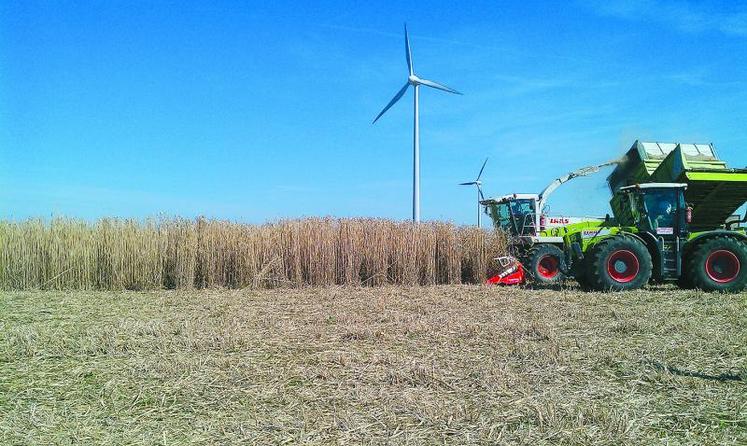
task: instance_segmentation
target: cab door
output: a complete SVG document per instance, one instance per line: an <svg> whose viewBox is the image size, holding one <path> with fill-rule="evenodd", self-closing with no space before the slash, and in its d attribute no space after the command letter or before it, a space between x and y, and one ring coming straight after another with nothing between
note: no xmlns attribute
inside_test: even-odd
<svg viewBox="0 0 747 446"><path fill-rule="evenodd" d="M654 236L657 242L659 254L659 261L658 274L662 280L678 278L682 273L681 255L683 244L686 239L688 231L686 220L686 211L683 188L657 188L644 190L641 198L641 228Z"/></svg>

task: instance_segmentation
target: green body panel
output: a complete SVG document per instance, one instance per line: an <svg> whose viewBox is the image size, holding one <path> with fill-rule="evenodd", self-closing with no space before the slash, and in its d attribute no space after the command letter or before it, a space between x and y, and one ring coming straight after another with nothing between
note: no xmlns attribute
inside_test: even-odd
<svg viewBox="0 0 747 446"><path fill-rule="evenodd" d="M574 243L578 243L583 253L592 247L601 241L617 235L622 232L634 233L638 232L637 228L630 226L619 226L612 223L608 224L604 223L596 227L583 228L572 232L568 232L564 237L564 244L569 247Z"/></svg>
<svg viewBox="0 0 747 446"><path fill-rule="evenodd" d="M610 206L614 216L617 221L620 225L629 226L633 225L635 221L635 216L633 211L629 207L624 205L622 195L618 194L614 194L610 201Z"/></svg>
<svg viewBox="0 0 747 446"><path fill-rule="evenodd" d="M697 232L692 232L688 234L687 241L692 241L692 240L715 232L713 231L699 231ZM740 234L738 235L747 236L747 232L745 228L740 227L729 231L729 233Z"/></svg>
<svg viewBox="0 0 747 446"><path fill-rule="evenodd" d="M605 224L605 221L592 220L590 221L586 221L569 224L564 226L551 228L540 231L539 235L543 237L565 237L567 234L574 233L588 229L598 228Z"/></svg>
<svg viewBox="0 0 747 446"><path fill-rule="evenodd" d="M716 173L728 170L726 163L718 159L703 155L704 156L687 155L683 150L682 145L677 145L675 149L668 154L651 174L646 182L657 182L661 183L676 182L685 173L689 171L700 170L713 173Z"/></svg>
<svg viewBox="0 0 747 446"><path fill-rule="evenodd" d="M691 228L695 231L699 231L719 228L732 215L747 201L747 172L741 170L729 169L728 171L718 172L701 172L697 171L683 172L677 181L688 184L688 188L685 191L685 200L692 208L692 219Z"/></svg>
<svg viewBox="0 0 747 446"><path fill-rule="evenodd" d="M586 228L597 227L603 224L605 221L597 220L590 220L544 229L535 234L540 237L562 237L569 232L574 232ZM490 204L485 206L488 214L491 218L495 228L508 232L515 236L524 237L525 240L534 236L533 226L527 229L531 230L531 234L523 233L517 234L509 227L502 226L498 210L498 205ZM525 201L530 201L527 199L521 199ZM536 207L532 207L533 211Z"/></svg>
<svg viewBox="0 0 747 446"><path fill-rule="evenodd" d="M685 172L684 178L689 182L717 182L740 183L747 183L747 170L743 169L730 169L723 172L699 171ZM734 184L730 184L730 186L734 186Z"/></svg>

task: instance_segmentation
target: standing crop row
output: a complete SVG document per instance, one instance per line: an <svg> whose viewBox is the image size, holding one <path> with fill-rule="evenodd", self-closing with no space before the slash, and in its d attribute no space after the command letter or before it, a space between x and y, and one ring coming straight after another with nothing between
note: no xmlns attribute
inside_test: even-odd
<svg viewBox="0 0 747 446"><path fill-rule="evenodd" d="M0 289L117 289L258 288L342 285L362 286L479 283L485 280L492 258L505 252L505 241L500 234L444 223L411 223L377 219L350 219L312 218L257 225L242 224L200 218L195 220L171 219L148 221L105 219L92 223L68 219L57 219L49 221L0 222Z"/></svg>

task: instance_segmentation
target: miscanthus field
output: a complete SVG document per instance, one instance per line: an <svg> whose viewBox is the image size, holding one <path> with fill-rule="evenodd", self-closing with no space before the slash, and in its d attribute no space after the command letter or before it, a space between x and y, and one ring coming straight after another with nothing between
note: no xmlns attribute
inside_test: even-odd
<svg viewBox="0 0 747 446"><path fill-rule="evenodd" d="M149 220L103 219L96 222L59 218L54 220L0 221L0 290L136 290L232 288L236 289L344 285L361 286L483 283L490 272L493 257L506 254L506 238L497 232L436 222L418 224L380 219L350 219L310 218L255 225L216 220L165 218Z"/></svg>
<svg viewBox="0 0 747 446"><path fill-rule="evenodd" d="M631 293L586 293L572 288L553 290L456 285L366 287L336 285L317 287L128 291L86 290L8 291L0 292L0 444L456 444L596 444L619 445L664 444L747 444L747 300L744 295L719 295L662 287Z"/></svg>

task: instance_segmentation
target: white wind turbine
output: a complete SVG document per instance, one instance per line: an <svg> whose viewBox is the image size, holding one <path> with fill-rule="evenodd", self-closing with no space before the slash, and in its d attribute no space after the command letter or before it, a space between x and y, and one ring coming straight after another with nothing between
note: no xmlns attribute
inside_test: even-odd
<svg viewBox="0 0 747 446"><path fill-rule="evenodd" d="M447 92L461 95L461 93L444 85L428 80L419 78L414 72L411 52L406 25L405 26L405 39L406 59L408 67L408 79L406 83L397 93L394 97L378 115L373 122L374 123L405 94L409 86L413 86L414 94L414 123L413 146L413 222L420 222L420 164L419 111L419 86L423 85Z"/></svg>
<svg viewBox="0 0 747 446"><path fill-rule="evenodd" d="M484 200L484 197L481 188L482 183L481 183L480 179L488 159L486 158L481 168L477 177L474 181L470 182L460 183L458 184L464 186L475 185L478 193L477 198L477 227L480 228L481 226L481 206L480 201Z"/></svg>

